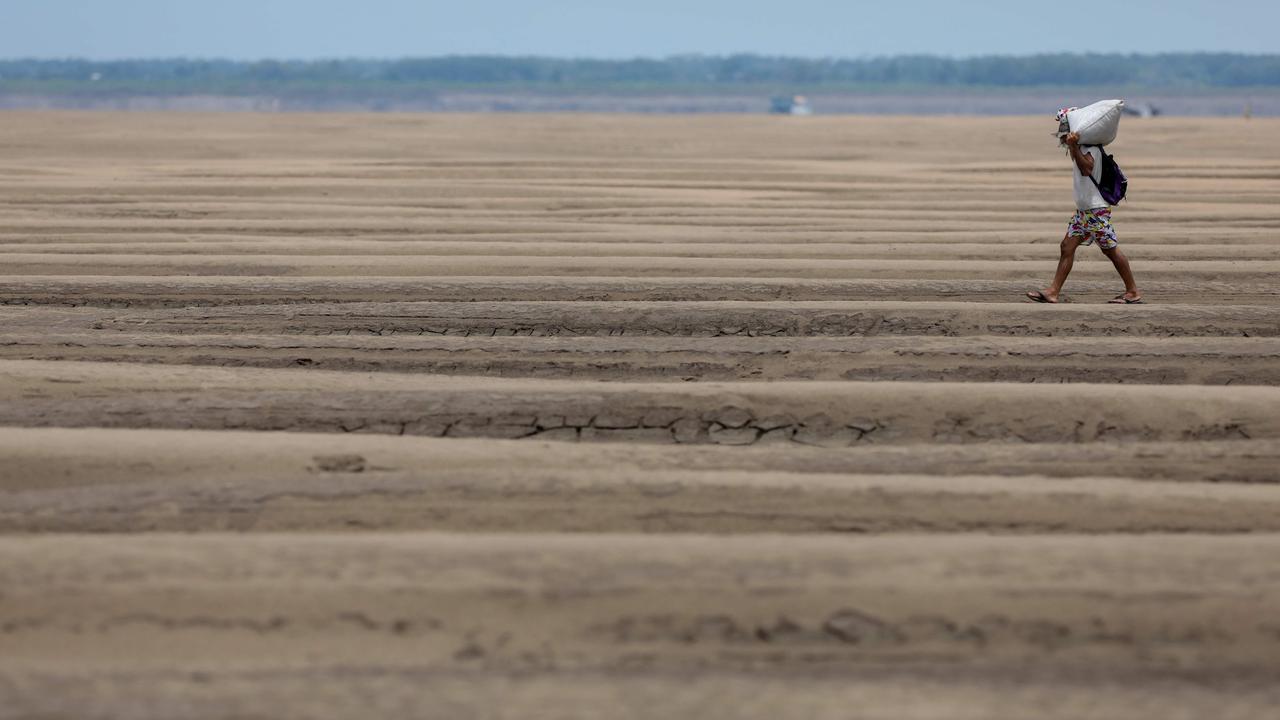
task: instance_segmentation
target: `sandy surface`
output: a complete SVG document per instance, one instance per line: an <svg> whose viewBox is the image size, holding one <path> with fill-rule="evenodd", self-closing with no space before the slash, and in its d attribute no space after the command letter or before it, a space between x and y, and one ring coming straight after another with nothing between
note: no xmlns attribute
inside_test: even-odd
<svg viewBox="0 0 1280 720"><path fill-rule="evenodd" d="M1070 209L1069 166L1040 119L14 113L0 127L0 679L0 718L579 718L1259 718L1280 704L1280 221L1280 125L1271 120L1128 120L1114 151L1133 183L1116 225L1149 302L1143 306L1106 306L1121 285L1096 249L1082 248L1064 306L1024 303L1021 293L1047 282Z"/></svg>
<svg viewBox="0 0 1280 720"><path fill-rule="evenodd" d="M571 690L622 694L637 684L671 688L659 707L690 709L708 688L687 681L706 675L711 685L763 676L773 683L762 704L746 702L760 688L711 709L714 716L768 717L790 692L804 693L822 718L847 716L852 687L837 690L844 675L888 695L913 677L951 699L995 705L1027 693L1066 699L1065 705L1044 708L1043 716L1066 717L1091 707L1133 712L1132 687L1154 679L1153 691L1191 666L1213 668L1169 698L1232 715L1275 699L1276 643L1271 601L1280 590L1272 559L1280 549L1277 536L1206 538L1148 536L1117 543L1101 538L878 537L852 543L837 537L776 537L440 535L150 535L112 540L75 536L0 541L0 576L6 587L7 652L0 665L22 712L53 714L94 703L97 709L126 702L139 691L148 700L129 713L151 718L164 703L200 717L234 714L257 698L309 716L340 717L363 708L362 695L373 695L373 709L392 713L420 677L423 703L437 684L472 684L475 694L449 693L459 712L473 714L504 696L483 693L510 676L547 696L546 713L588 716ZM908 702L912 715L942 711L937 696ZM618 715L651 715L654 707L631 706ZM1049 656L1057 677L1036 676ZM497 716L517 717L517 708L498 704ZM555 687L557 677L571 678L567 693ZM1095 684L1100 694L1086 700L1080 693Z"/></svg>

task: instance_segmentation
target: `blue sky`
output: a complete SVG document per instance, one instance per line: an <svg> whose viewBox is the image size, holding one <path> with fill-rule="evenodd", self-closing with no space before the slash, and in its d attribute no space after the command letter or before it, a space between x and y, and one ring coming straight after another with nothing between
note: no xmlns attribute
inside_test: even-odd
<svg viewBox="0 0 1280 720"><path fill-rule="evenodd" d="M718 54L749 52L817 57L859 57L905 53L924 53L955 56L1070 51L1156 52L1197 50L1279 53L1280 0L1094 0L1090 2L915 0L638 0L466 0L450 2L427 0L0 0L0 57L86 57L100 59L155 57L299 58L423 56L449 54L521 54L613 58L691 53Z"/></svg>

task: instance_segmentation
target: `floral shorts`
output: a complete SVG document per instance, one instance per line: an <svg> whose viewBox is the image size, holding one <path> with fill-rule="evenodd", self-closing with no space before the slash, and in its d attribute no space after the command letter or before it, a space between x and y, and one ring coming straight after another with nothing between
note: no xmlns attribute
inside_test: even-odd
<svg viewBox="0 0 1280 720"><path fill-rule="evenodd" d="M1116 234L1111 222L1111 212L1109 208L1094 208L1096 209L1077 211L1069 224L1068 237L1083 238L1085 246L1092 244L1096 240L1099 248L1106 250L1115 249L1118 245Z"/></svg>

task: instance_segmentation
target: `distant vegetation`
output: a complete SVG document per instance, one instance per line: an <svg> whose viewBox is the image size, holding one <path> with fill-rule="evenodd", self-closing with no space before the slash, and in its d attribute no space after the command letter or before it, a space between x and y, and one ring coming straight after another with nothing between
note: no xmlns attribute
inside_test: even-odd
<svg viewBox="0 0 1280 720"><path fill-rule="evenodd" d="M1004 87L1015 88L1097 86L1181 89L1280 87L1280 55L1186 53L1159 55L1056 54L1019 57L994 56L963 59L917 56L864 59L804 59L750 55L716 56L679 56L662 59L602 60L525 57L462 56L393 60L264 61L252 62L178 59L95 62L83 60L0 60L0 93L73 94L337 94L401 93L465 88L524 89L539 91L696 92L743 89L777 89L812 90L887 87Z"/></svg>

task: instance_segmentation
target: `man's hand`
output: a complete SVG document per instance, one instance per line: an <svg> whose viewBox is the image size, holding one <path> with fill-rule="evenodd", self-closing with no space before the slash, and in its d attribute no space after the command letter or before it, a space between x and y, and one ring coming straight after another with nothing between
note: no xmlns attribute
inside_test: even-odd
<svg viewBox="0 0 1280 720"><path fill-rule="evenodd" d="M1064 141L1067 145L1071 147L1075 147L1078 145L1080 138L1079 133L1071 132L1064 137Z"/></svg>

